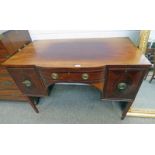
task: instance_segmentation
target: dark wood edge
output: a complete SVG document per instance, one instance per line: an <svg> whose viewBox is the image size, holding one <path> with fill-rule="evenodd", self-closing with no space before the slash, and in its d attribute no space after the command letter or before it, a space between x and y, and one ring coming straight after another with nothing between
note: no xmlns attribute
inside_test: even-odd
<svg viewBox="0 0 155 155"><path fill-rule="evenodd" d="M106 65L105 72L105 81L103 91L102 97L105 99L106 91L108 78L108 70Z"/></svg>
<svg viewBox="0 0 155 155"><path fill-rule="evenodd" d="M54 81L49 84L45 84L45 87L48 88L52 85L55 84L68 83L76 83L74 84L78 83L92 85L90 84L100 83L104 83L104 80L100 80L86 81L78 81L80 80L76 81L73 81L69 80L71 81L65 80L67 81L63 80L64 81L60 80L62 81L56 80L58 81Z"/></svg>
<svg viewBox="0 0 155 155"><path fill-rule="evenodd" d="M115 69L113 68L120 69L124 69L125 68L134 70L132 69L138 69L139 71L140 68L145 69L143 68L147 68L151 66L151 62L150 64L143 65L139 64L138 66L138 64L134 65L106 65L106 68L110 68Z"/></svg>
<svg viewBox="0 0 155 155"><path fill-rule="evenodd" d="M65 72L64 73L68 71L71 72L97 72L104 71L105 66L93 67L44 67L36 66L36 68L38 68L40 70L47 70L45 69L49 70L47 69L52 70L53 70L61 72Z"/></svg>
<svg viewBox="0 0 155 155"><path fill-rule="evenodd" d="M106 69L107 68L112 67L114 70L114 68L118 69L118 68L123 70L125 68L133 70L135 68L139 70L139 68L143 68L142 69L145 70L144 68L147 68L151 66L151 64L145 65L108 65L96 67L43 67L35 65L17 65L19 64L15 65L9 64L10 65L3 63L1 64L2 66L12 68L29 68L34 67L38 69L43 70L47 69L52 70L52 69L57 71L64 72L68 71L73 72L78 72L76 71L83 72L81 71L86 72L84 71L90 72L105 71Z"/></svg>
<svg viewBox="0 0 155 155"><path fill-rule="evenodd" d="M13 65L9 64L11 65L6 65L5 62L1 64L3 67L8 68L35 68L37 66L33 65Z"/></svg>
<svg viewBox="0 0 155 155"><path fill-rule="evenodd" d="M37 68L36 67L35 65L34 68L34 69L38 75L38 77L43 87L46 88L46 87L42 79L41 78L40 74ZM46 93L45 95L48 95L48 89L45 89Z"/></svg>

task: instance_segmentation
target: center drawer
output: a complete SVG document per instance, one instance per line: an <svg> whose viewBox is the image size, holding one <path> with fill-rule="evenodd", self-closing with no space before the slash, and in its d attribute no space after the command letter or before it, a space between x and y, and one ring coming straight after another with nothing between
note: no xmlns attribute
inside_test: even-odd
<svg viewBox="0 0 155 155"><path fill-rule="evenodd" d="M39 68L39 71L42 78L46 87L47 87L53 83L60 82L73 82L84 83L99 82L104 80L104 69L102 68L93 68L71 69L65 69L59 68L61 69L44 68Z"/></svg>

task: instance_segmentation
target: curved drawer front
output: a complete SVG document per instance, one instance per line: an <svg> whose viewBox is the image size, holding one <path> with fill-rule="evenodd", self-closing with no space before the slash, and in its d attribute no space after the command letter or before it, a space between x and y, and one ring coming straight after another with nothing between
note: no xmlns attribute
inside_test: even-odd
<svg viewBox="0 0 155 155"><path fill-rule="evenodd" d="M81 69L83 70L77 69L56 69L44 68L40 68L39 71L42 78L44 82L47 87L51 84L57 82L79 82L84 83L95 82L99 82L104 80L104 69L90 69L92 68L86 69Z"/></svg>
<svg viewBox="0 0 155 155"><path fill-rule="evenodd" d="M14 79L17 85L24 94L28 96L42 96L47 95L47 92L44 85L43 86L42 80L41 80L39 75L35 68L8 68L8 70L11 75Z"/></svg>

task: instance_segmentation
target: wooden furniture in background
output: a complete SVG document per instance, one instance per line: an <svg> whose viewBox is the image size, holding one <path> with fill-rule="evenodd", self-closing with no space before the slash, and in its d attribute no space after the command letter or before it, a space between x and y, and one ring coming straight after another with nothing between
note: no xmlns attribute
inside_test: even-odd
<svg viewBox="0 0 155 155"><path fill-rule="evenodd" d="M95 87L100 91L102 100L110 100L121 101L125 102L125 106L122 115L122 120L125 117L134 100L142 82L144 77L150 66L150 63L137 47L135 47L129 38L108 38L104 39L87 39L51 40L35 41L24 48L19 52L7 60L3 64L7 69L12 77L15 81L18 87L29 100L29 102L35 111L39 112L36 106L35 100L43 96L47 96L48 94L49 87L53 86L56 83L66 82L68 83L72 82L77 83L85 83L91 85Z"/></svg>
<svg viewBox="0 0 155 155"><path fill-rule="evenodd" d="M145 55L152 64L154 64L154 58L155 52L155 48L148 48L146 51Z"/></svg>
<svg viewBox="0 0 155 155"><path fill-rule="evenodd" d="M154 78L155 80L155 52L154 50L153 61L153 73L149 82L150 84Z"/></svg>
<svg viewBox="0 0 155 155"><path fill-rule="evenodd" d="M1 34L0 35L0 100L13 100L24 101L28 100L26 98L18 88L13 80L6 69L1 64L17 52L20 52L22 48L23 48L28 45L31 41L28 31L24 30L9 30L11 31L7 31Z"/></svg>

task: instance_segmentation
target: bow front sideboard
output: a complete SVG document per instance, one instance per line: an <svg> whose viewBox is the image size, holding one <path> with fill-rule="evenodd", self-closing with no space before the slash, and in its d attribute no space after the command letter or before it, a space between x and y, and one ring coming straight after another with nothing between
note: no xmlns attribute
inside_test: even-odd
<svg viewBox="0 0 155 155"><path fill-rule="evenodd" d="M16 84L21 91L27 98L30 104L37 113L39 112L37 108L37 103L39 98L48 95L49 89L56 83L84 83L92 86L96 88L100 91L102 100L108 100L123 101L125 104L122 114L122 120L125 116L133 102L140 87L144 77L150 67L150 63L136 46L132 43L130 39L125 37L119 37L117 38L108 38L100 39L96 38L92 39L67 39L45 40L35 41L29 44L19 52L7 60L3 64L6 68L14 80Z"/></svg>

